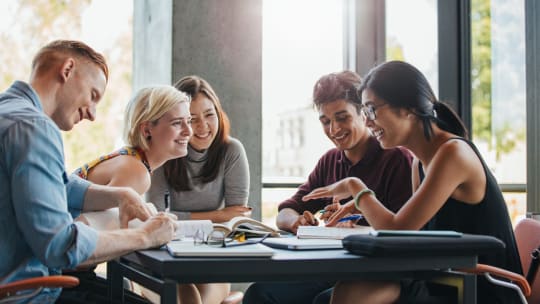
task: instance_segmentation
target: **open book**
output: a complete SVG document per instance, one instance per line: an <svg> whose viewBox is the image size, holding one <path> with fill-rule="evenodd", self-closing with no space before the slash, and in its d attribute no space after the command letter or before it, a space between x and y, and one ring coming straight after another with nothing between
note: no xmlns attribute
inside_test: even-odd
<svg viewBox="0 0 540 304"><path fill-rule="evenodd" d="M266 234L270 233L270 236L275 237L279 237L280 235L279 230L276 229L261 222L251 218L243 216L238 216L233 218L229 221L224 223L214 223L213 226L215 230L221 230L227 235L234 231L238 231L246 233L246 237L259 237Z"/></svg>
<svg viewBox="0 0 540 304"><path fill-rule="evenodd" d="M349 235L356 234L369 234L373 229L369 226L362 226L358 225L352 228L344 227L336 227L314 226L299 226L297 232L297 237L300 239L304 238L319 239L342 239Z"/></svg>
<svg viewBox="0 0 540 304"><path fill-rule="evenodd" d="M219 230L228 235L233 231L240 231L245 232L247 237L254 236L260 236L269 233L273 236L279 236L279 231L259 221L243 216L236 216L228 222L222 223L213 223L209 220L184 220L176 221L177 229L175 238L180 239L187 237L194 237L196 230L202 230L206 236L213 230ZM120 228L118 208L111 208L103 211L89 212L83 213L79 216L79 220L81 220L90 226L97 230L112 230ZM128 228L135 228L141 226L142 222L136 218L128 223ZM157 212L153 204L147 203L150 208Z"/></svg>

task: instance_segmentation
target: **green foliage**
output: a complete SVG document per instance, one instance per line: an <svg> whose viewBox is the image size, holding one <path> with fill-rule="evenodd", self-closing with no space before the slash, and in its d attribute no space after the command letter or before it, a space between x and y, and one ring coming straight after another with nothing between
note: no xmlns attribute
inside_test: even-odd
<svg viewBox="0 0 540 304"><path fill-rule="evenodd" d="M472 68L471 72L472 86L472 133L475 140L487 143L489 149L495 150L496 160L500 160L501 156L511 152L517 147L518 143L525 141L525 128L517 129L506 122L502 125L493 123L492 118L492 70L491 63L492 57L491 38L491 23L490 0L473 0L471 3L471 26Z"/></svg>
<svg viewBox="0 0 540 304"><path fill-rule="evenodd" d="M386 46L387 44L386 51L387 60L398 60L403 61L405 60L403 52L403 47L394 39L387 39Z"/></svg>
<svg viewBox="0 0 540 304"><path fill-rule="evenodd" d="M472 88L472 134L474 139L484 141L491 144L492 128L491 101L491 27L490 0L473 0L471 3L471 26L472 68L471 72Z"/></svg>

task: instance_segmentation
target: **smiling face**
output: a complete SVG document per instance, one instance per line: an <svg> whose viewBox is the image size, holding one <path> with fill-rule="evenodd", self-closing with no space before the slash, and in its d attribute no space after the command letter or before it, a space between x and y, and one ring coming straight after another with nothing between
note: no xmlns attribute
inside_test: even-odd
<svg viewBox="0 0 540 304"><path fill-rule="evenodd" d="M365 89L362 93L362 104L366 107L371 107L374 109L375 119L366 119L366 125L370 131L377 139L383 148L388 148L405 145L410 134L413 134L412 129L412 122L417 118L405 109L399 109L393 108L375 94L369 89Z"/></svg>
<svg viewBox="0 0 540 304"><path fill-rule="evenodd" d="M197 94L191 103L190 109L192 120L193 135L190 141L190 145L196 150L201 151L208 149L213 142L219 130L219 122L215 107L211 100L203 94Z"/></svg>
<svg viewBox="0 0 540 304"><path fill-rule="evenodd" d="M50 116L52 120L56 123L61 130L68 131L72 129L74 125L85 119L93 121L96 115L96 106L104 93L106 85L106 78L104 73L96 64L82 60L75 60L70 57L68 64L73 64L72 69L65 75L65 79L58 91L56 95L56 106Z"/></svg>
<svg viewBox="0 0 540 304"><path fill-rule="evenodd" d="M187 155L187 146L192 133L190 122L191 120L189 112L189 102L182 102L177 104L154 123L150 123L147 128L149 129L149 134L151 134L151 140L149 144L149 150L152 150L162 155L164 159L169 160Z"/></svg>
<svg viewBox="0 0 540 304"><path fill-rule="evenodd" d="M367 129L364 124L364 119L361 114L357 113L356 107L349 102L343 99L340 99L335 101L323 104L319 107L319 119L328 138L335 144L336 148L345 152L349 159L352 159L348 154L358 151L360 147L366 143L369 136Z"/></svg>

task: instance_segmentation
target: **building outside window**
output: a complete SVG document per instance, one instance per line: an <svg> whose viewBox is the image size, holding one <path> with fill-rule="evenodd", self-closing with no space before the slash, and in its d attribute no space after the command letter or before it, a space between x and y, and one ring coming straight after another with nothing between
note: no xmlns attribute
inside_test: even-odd
<svg viewBox="0 0 540 304"><path fill-rule="evenodd" d="M305 181L320 156L333 146L323 132L318 119L318 113L312 106L311 98L313 86L319 77L325 74L343 70L343 14L343 2L332 0L263 0L263 178L264 185L274 185L262 189L262 219L270 225L275 225L278 203L290 197L296 190L296 185ZM294 186L276 188L275 184L289 183Z"/></svg>

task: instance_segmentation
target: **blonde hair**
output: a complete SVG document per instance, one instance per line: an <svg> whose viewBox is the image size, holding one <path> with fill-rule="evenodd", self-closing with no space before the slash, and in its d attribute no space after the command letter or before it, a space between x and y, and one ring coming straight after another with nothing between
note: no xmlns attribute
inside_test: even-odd
<svg viewBox="0 0 540 304"><path fill-rule="evenodd" d="M171 109L178 104L185 102L189 103L191 100L189 96L173 87L166 85L141 88L128 104L125 112L124 125L124 139L127 144L133 147L139 147L146 151L149 147L148 140L140 128L141 124L148 122L155 125L162 116Z"/></svg>

